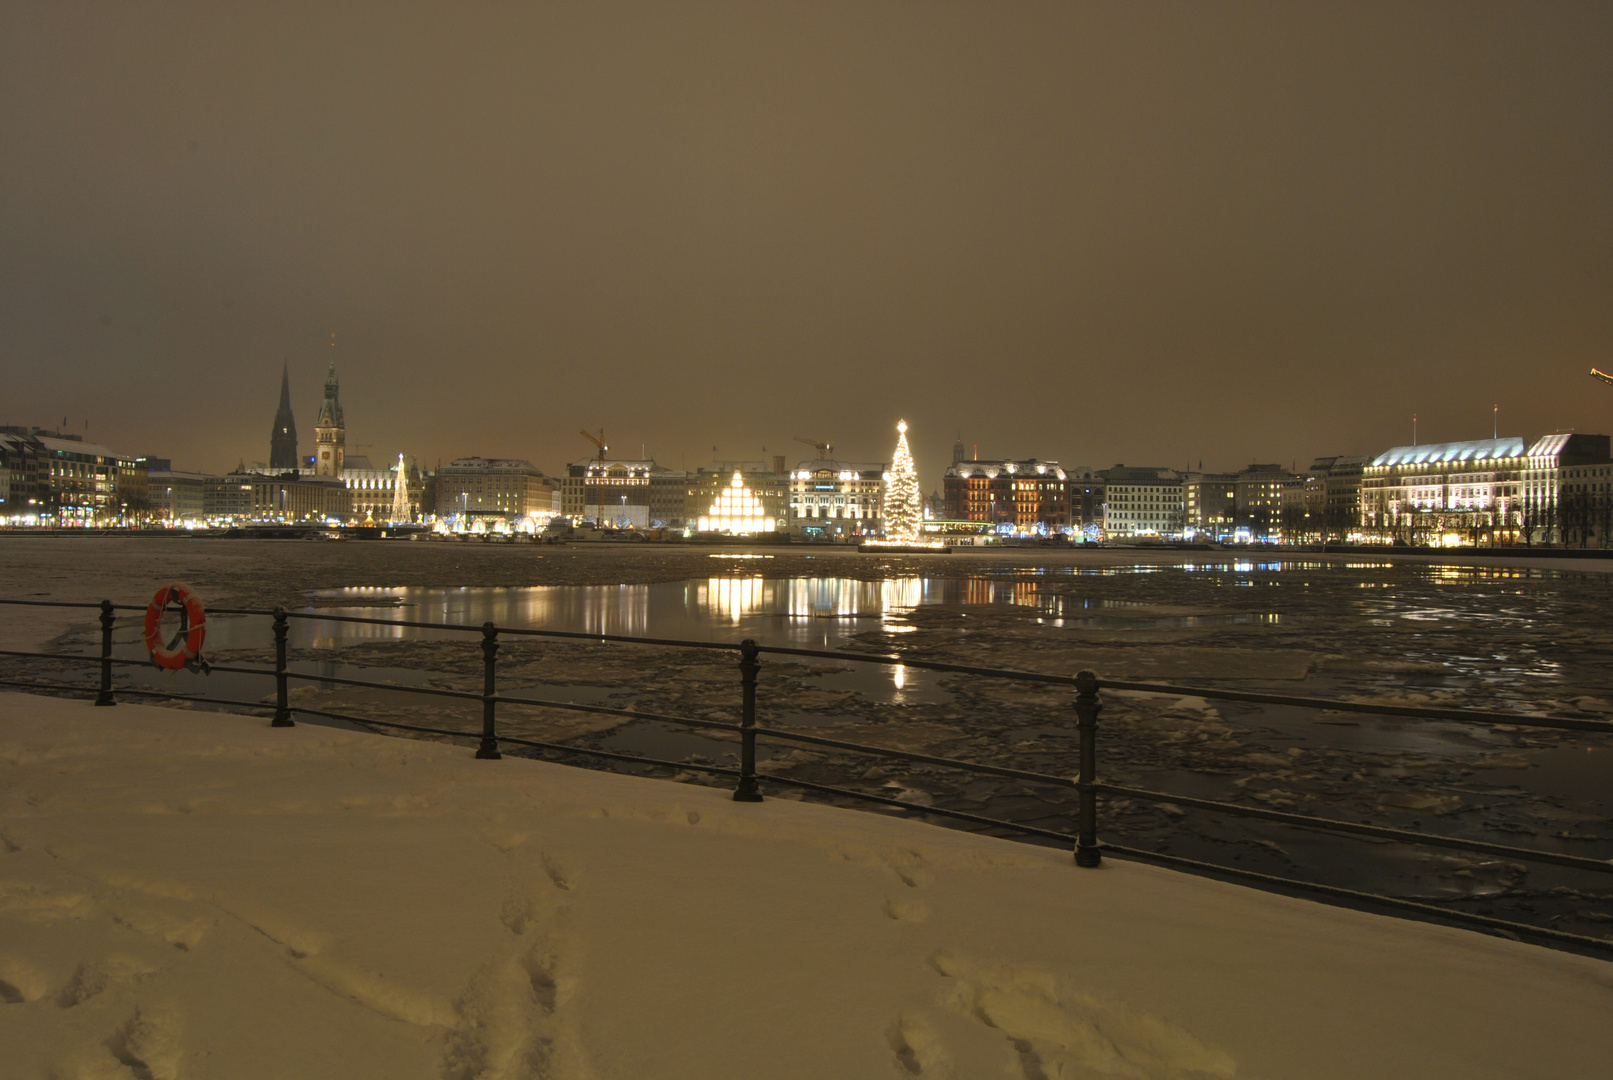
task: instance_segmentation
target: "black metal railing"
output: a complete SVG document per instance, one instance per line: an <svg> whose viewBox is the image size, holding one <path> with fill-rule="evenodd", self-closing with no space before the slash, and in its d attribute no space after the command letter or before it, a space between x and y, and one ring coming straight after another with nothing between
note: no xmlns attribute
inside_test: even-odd
<svg viewBox="0 0 1613 1080"><path fill-rule="evenodd" d="M699 641L514 627L371 618L273 609L213 609L215 615L268 616L272 621L274 668L209 665L209 671L274 678L275 704L112 685L114 667L150 667L150 662L112 656L116 611L145 611L144 606L0 599L6 605L99 610L100 656L25 650L0 650L0 657L98 665L97 705L114 706L118 693L270 711L272 727L295 726L294 712L381 729L477 740L477 759L501 759L500 743L543 751L734 778L734 800L753 803L765 798L756 764L757 738L850 752L1075 790L1076 826L1073 833L786 776L768 775L769 783L1071 843L1078 867L1099 867L1105 854L1152 861L1284 889L1307 891L1596 950L1613 951L1613 941L1399 898L1099 841L1099 795L1167 804L1331 833L1485 854L1599 873L1613 873L1613 862L1563 853L1297 813L1105 783L1097 779L1097 733L1103 690L1132 692L1432 720L1613 734L1613 723L1579 718L1424 707L1109 679L1086 669L1073 676L967 665L886 654L762 645L751 639L735 642ZM906 667L918 670L1072 687L1077 721L1080 772L1074 777L952 758L757 725L757 693L762 654ZM496 675L501 635L737 652L740 678L740 720L734 723L610 706L498 693ZM479 633L483 680L481 693L291 671L288 660L289 619ZM730 733L740 741L739 768L704 762L678 761L499 733L497 724L500 704L549 708ZM480 732L405 723L290 705L289 682L295 680L480 702ZM0 685L55 692L88 692L85 685L0 678Z"/></svg>

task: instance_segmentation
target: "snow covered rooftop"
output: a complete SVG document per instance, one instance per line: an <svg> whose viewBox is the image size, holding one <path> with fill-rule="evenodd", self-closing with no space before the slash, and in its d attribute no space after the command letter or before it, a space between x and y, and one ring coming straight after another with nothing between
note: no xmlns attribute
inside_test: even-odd
<svg viewBox="0 0 1613 1080"><path fill-rule="evenodd" d="M737 805L722 791L515 759L476 761L468 748L193 711L0 694L0 1072L9 1077L306 1078L413 1080L770 1077L808 1080L909 1077L1280 1078L1604 1077L1613 1051L1613 964L1469 932L1344 910L1130 863L1079 871L1066 853L870 814L782 800Z"/></svg>
<svg viewBox="0 0 1613 1080"><path fill-rule="evenodd" d="M1384 466L1476 460L1488 460L1522 458L1526 452L1525 440L1520 437L1505 437L1496 439L1424 444L1396 447L1380 454L1371 461L1371 466Z"/></svg>

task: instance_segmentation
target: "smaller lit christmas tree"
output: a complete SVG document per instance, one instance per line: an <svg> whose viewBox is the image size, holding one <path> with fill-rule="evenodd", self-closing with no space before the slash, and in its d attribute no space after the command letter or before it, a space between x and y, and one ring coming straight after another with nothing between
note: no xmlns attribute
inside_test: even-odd
<svg viewBox="0 0 1613 1080"><path fill-rule="evenodd" d="M907 424L903 420L897 424L899 436L890 469L885 476L884 491L884 532L887 542L915 544L919 541L922 516L922 499L915 467L906 438Z"/></svg>

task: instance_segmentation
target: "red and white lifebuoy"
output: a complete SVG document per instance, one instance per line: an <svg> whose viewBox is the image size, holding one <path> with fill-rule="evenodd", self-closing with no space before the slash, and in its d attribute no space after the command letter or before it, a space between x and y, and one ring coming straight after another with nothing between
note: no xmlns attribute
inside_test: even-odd
<svg viewBox="0 0 1613 1080"><path fill-rule="evenodd" d="M205 611L201 602L189 588L181 583L160 587L147 607L144 624L144 639L155 665L167 670L177 670L199 662L205 634ZM167 642L163 642L160 625L162 614L169 604L179 604L180 625L177 633Z"/></svg>

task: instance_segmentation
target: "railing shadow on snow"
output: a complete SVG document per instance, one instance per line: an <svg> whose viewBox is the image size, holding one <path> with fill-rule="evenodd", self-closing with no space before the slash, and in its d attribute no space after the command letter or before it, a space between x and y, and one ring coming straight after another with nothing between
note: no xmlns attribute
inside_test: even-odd
<svg viewBox="0 0 1613 1080"><path fill-rule="evenodd" d="M111 644L118 611L146 611L144 606L0 599L2 605L97 610L101 627L100 656L0 649L0 657L98 665L100 686L0 678L0 684L52 692L94 692L97 706L115 705L118 694L272 711L271 727L294 727L294 712L375 728L477 741L476 759L499 760L501 745L734 778L734 800L755 803L764 798L756 763L757 738L820 747L1069 789L1077 792L1076 832L1072 833L785 776L765 776L766 782L1071 844L1077 867L1096 868L1106 854L1247 882L1278 891L1329 896L1352 906L1388 908L1591 952L1613 952L1613 941L1382 894L1280 876L1098 840L1099 795L1157 803L1383 841L1472 852L1605 874L1613 872L1613 861L1186 796L1098 781L1096 743L1103 690L1163 695L1491 726L1500 725L1613 734L1613 723L1585 719L1401 705L1101 678L1087 669L1073 676L922 660L907 656L762 645L751 639L735 642L697 641L582 632L362 617L272 609L214 609L210 614L268 617L277 659L274 668L209 665L210 671L273 678L276 704L113 686L114 667L151 667L150 662L113 657ZM1076 778L913 752L756 725L757 686L762 654L879 665L1072 688L1079 743L1079 772ZM741 721L732 723L599 705L497 693L496 675L501 636L724 651L738 655ZM291 618L478 634L484 660L481 693L294 672L287 665L287 643ZM549 708L725 732L740 739L739 767L681 761L499 734L497 708L501 704ZM479 732L411 724L290 705L289 684L292 680L441 697L481 703L482 723Z"/></svg>

